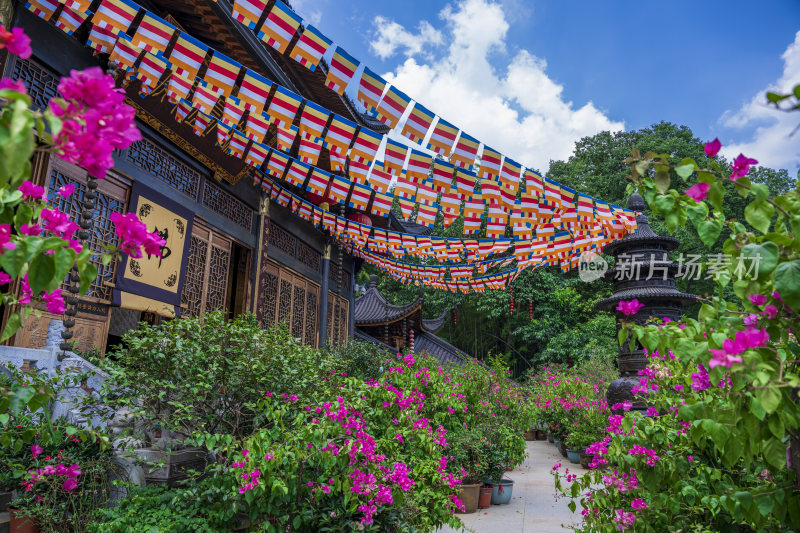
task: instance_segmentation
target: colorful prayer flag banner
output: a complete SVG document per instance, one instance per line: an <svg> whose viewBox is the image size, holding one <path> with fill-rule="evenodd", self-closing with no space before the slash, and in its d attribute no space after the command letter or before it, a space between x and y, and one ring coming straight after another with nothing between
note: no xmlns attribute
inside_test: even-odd
<svg viewBox="0 0 800 533"><path fill-rule="evenodd" d="M259 74L247 68L238 91L237 96L241 101L246 109L252 113L259 115L263 112L268 98L273 86L271 81Z"/></svg>
<svg viewBox="0 0 800 533"><path fill-rule="evenodd" d="M59 5L59 2L52 0L30 0L25 5L26 8L38 17L48 21L52 18Z"/></svg>
<svg viewBox="0 0 800 533"><path fill-rule="evenodd" d="M169 78L168 84L166 90L169 101L173 103L176 103L182 100L188 99L188 97L193 88L192 82L178 75L173 71Z"/></svg>
<svg viewBox="0 0 800 533"><path fill-rule="evenodd" d="M484 145L481 157L480 169L478 174L481 179L492 179L497 180L499 177L501 169L502 155L498 152L488 146Z"/></svg>
<svg viewBox="0 0 800 533"><path fill-rule="evenodd" d="M362 211L366 210L372 195L372 189L367 185L353 182L353 187L348 204L351 208L357 209Z"/></svg>
<svg viewBox="0 0 800 533"><path fill-rule="evenodd" d="M422 203L431 206L435 205L439 194L426 183L419 183L417 187L417 200Z"/></svg>
<svg viewBox="0 0 800 533"><path fill-rule="evenodd" d="M505 156L500 173L500 183L513 190L516 191L519 185L522 169L522 165Z"/></svg>
<svg viewBox="0 0 800 533"><path fill-rule="evenodd" d="M247 26L249 29L254 30L262 14L265 10L267 6L267 0L233 0L232 13L233 17L239 22Z"/></svg>
<svg viewBox="0 0 800 533"><path fill-rule="evenodd" d="M416 200L417 183L413 181L408 180L403 177L398 177L397 180L394 192L395 196L409 200L414 201Z"/></svg>
<svg viewBox="0 0 800 533"><path fill-rule="evenodd" d="M259 114L252 112L250 112L245 123L245 134L251 139L256 142L263 143L270 124L270 118L263 113Z"/></svg>
<svg viewBox="0 0 800 533"><path fill-rule="evenodd" d="M369 171L369 166L365 164L356 162L357 161L350 161L348 168L348 174L351 180L358 183L366 185L368 182L367 178Z"/></svg>
<svg viewBox="0 0 800 533"><path fill-rule="evenodd" d="M72 35L85 21L91 13L77 10L65 5L56 22L57 27L69 35Z"/></svg>
<svg viewBox="0 0 800 533"><path fill-rule="evenodd" d="M242 158L250 141L243 133L237 130L232 130L232 134L230 138L230 142L228 146L227 153L238 158Z"/></svg>
<svg viewBox="0 0 800 533"><path fill-rule="evenodd" d="M311 166L302 162L297 160L293 160L284 179L286 182L301 188L303 187L311 170Z"/></svg>
<svg viewBox="0 0 800 533"><path fill-rule="evenodd" d="M430 227L434 226L437 214L438 214L438 205L436 204L430 205L420 204L418 210L416 221L419 224L425 225Z"/></svg>
<svg viewBox="0 0 800 533"><path fill-rule="evenodd" d="M245 111L244 107L239 99L232 96L226 98L223 108L222 115L222 119L225 124L229 126L235 127L240 123Z"/></svg>
<svg viewBox="0 0 800 533"><path fill-rule="evenodd" d="M421 145L436 115L417 102L416 102L401 132L401 135Z"/></svg>
<svg viewBox="0 0 800 533"><path fill-rule="evenodd" d="M328 148L328 153L329 157L330 167L332 171L337 172L344 171L346 166L346 155L341 152L340 149L332 145L330 145L325 142L322 143Z"/></svg>
<svg viewBox="0 0 800 533"><path fill-rule="evenodd" d="M338 46L330 62L329 69L325 82L327 87L341 95L354 75L359 65L358 61L347 53L342 47Z"/></svg>
<svg viewBox="0 0 800 533"><path fill-rule="evenodd" d="M145 52L137 70L137 77L142 83L143 87L147 87L151 90L156 88L161 78L171 66L168 61L166 61L161 53L155 54L149 52Z"/></svg>
<svg viewBox="0 0 800 533"><path fill-rule="evenodd" d="M268 45L272 47L280 53L285 51L298 29L303 20L283 2L280 0L276 0L269 14L258 32L258 37Z"/></svg>
<svg viewBox="0 0 800 533"><path fill-rule="evenodd" d="M251 166L258 168L263 164L270 150L268 146L258 143L252 143L246 157L246 163Z"/></svg>
<svg viewBox="0 0 800 533"><path fill-rule="evenodd" d="M434 190L441 192L449 192L452 186L455 168L453 165L445 161L438 160L434 160L432 180Z"/></svg>
<svg viewBox="0 0 800 533"><path fill-rule="evenodd" d="M276 179L281 179L287 167L292 160L292 159L289 155L276 150L272 150L268 161L265 167L265 172Z"/></svg>
<svg viewBox="0 0 800 533"><path fill-rule="evenodd" d="M330 116L330 111L308 100L305 103L301 116L299 126L300 133L305 137L315 137L322 138L324 130Z"/></svg>
<svg viewBox="0 0 800 533"><path fill-rule="evenodd" d="M232 132L232 128L221 123L217 120L217 146L223 147L225 145L229 142Z"/></svg>
<svg viewBox="0 0 800 533"><path fill-rule="evenodd" d="M276 146L280 151L290 152L293 145L298 134L298 128L294 125L286 127L277 126L276 131Z"/></svg>
<svg viewBox="0 0 800 533"><path fill-rule="evenodd" d="M380 216L388 217L391 210L393 196L378 191L374 191L374 196L372 206L372 212Z"/></svg>
<svg viewBox="0 0 800 533"><path fill-rule="evenodd" d="M403 198L399 198L398 202L403 220L409 220L412 216L415 205L414 201Z"/></svg>
<svg viewBox="0 0 800 533"><path fill-rule="evenodd" d="M402 171L409 148L405 145L399 142L392 140L387 137L384 153L384 163L387 170L395 175L399 175Z"/></svg>
<svg viewBox="0 0 800 533"><path fill-rule="evenodd" d="M329 197L338 203L343 204L345 203L349 195L352 184L347 178L333 174L330 188Z"/></svg>
<svg viewBox="0 0 800 533"><path fill-rule="evenodd" d="M109 31L115 35L121 32L126 32L133 22L139 11L139 6L130 0L102 0L92 19L93 24Z"/></svg>
<svg viewBox="0 0 800 533"><path fill-rule="evenodd" d="M298 157L304 162L313 165L317 164L322 147L324 143L321 138L312 136L305 136L301 135L298 150Z"/></svg>
<svg viewBox="0 0 800 533"><path fill-rule="evenodd" d="M513 183L503 183L500 188L501 200L501 204L505 209L509 211L513 209L515 205L518 185Z"/></svg>
<svg viewBox="0 0 800 533"><path fill-rule="evenodd" d="M167 22L149 11L145 10L144 16L140 22L136 31L133 37L133 44L138 47L148 52L156 53L159 52L164 53L172 39L177 29Z"/></svg>
<svg viewBox="0 0 800 533"><path fill-rule="evenodd" d="M279 85L278 85L270 103L267 113L275 121L278 126L287 127L292 124L297 114L299 107L304 100L301 96Z"/></svg>
<svg viewBox="0 0 800 533"><path fill-rule="evenodd" d="M362 125L357 135L350 153L350 159L366 163L374 159L382 140L382 135Z"/></svg>
<svg viewBox="0 0 800 533"><path fill-rule="evenodd" d="M390 86L389 89L383 97L376 110L377 118L391 129L397 125L411 100L408 96L400 91L394 86Z"/></svg>
<svg viewBox="0 0 800 533"><path fill-rule="evenodd" d="M205 44L184 33L180 33L168 58L173 66L174 73L191 81L196 77L204 61L209 49Z"/></svg>
<svg viewBox="0 0 800 533"><path fill-rule="evenodd" d="M338 148L341 153L346 155L358 127L356 123L345 118L335 113L328 129L325 138L325 142Z"/></svg>
<svg viewBox="0 0 800 533"><path fill-rule="evenodd" d="M133 71L135 65L143 51L133 45L130 37L124 33L120 33L117 37L114 48L109 57L109 61L113 61L117 63L119 69L126 73Z"/></svg>
<svg viewBox="0 0 800 533"><path fill-rule="evenodd" d="M368 112L377 108L379 104L387 83L384 79L365 66L362 74L358 90L358 101L365 107Z"/></svg>
<svg viewBox="0 0 800 533"><path fill-rule="evenodd" d="M525 196L533 198L537 198L544 199L544 185L542 176L530 169L526 169L524 173L525 179Z"/></svg>
<svg viewBox="0 0 800 533"><path fill-rule="evenodd" d="M433 160L432 156L426 153L417 150L411 149L411 154L408 161L407 170L407 175L409 179L413 179L419 183L427 179L430 173Z"/></svg>
<svg viewBox="0 0 800 533"><path fill-rule="evenodd" d="M480 178L481 193L485 201L491 205L499 205L501 201L501 195L498 183L490 179Z"/></svg>
<svg viewBox="0 0 800 533"><path fill-rule="evenodd" d="M459 130L453 125L440 117L435 127L428 142L428 149L431 150L444 157L450 152L455 142Z"/></svg>
<svg viewBox="0 0 800 533"><path fill-rule="evenodd" d="M578 221L584 223L590 223L594 221L594 204L591 197L582 193L578 193L577 209Z"/></svg>
<svg viewBox="0 0 800 533"><path fill-rule="evenodd" d="M392 180L392 175L385 171L382 162L374 161L369 176L369 182L374 189L382 193L387 193L390 187Z"/></svg>
<svg viewBox="0 0 800 533"><path fill-rule="evenodd" d="M330 174L313 166L311 174L306 185L307 190L322 197L326 195L331 179L331 174Z"/></svg>
<svg viewBox="0 0 800 533"><path fill-rule="evenodd" d="M95 50L94 55L101 54L101 53L110 54L117 41L116 33L111 30L105 28L94 24L90 30L87 41L87 46Z"/></svg>
<svg viewBox="0 0 800 533"><path fill-rule="evenodd" d="M209 85L210 90L226 97L230 95L242 67L239 63L219 52L215 50L209 63L203 80Z"/></svg>
<svg viewBox="0 0 800 533"><path fill-rule="evenodd" d="M175 120L179 123L183 123L189 115L194 109L189 102L184 99L181 99L176 102L175 111Z"/></svg>
<svg viewBox="0 0 800 533"><path fill-rule="evenodd" d="M476 158L478 149L481 143L478 140L462 131L451 156L451 162L459 167L471 170Z"/></svg>
<svg viewBox="0 0 800 533"><path fill-rule="evenodd" d="M290 52L290 56L296 61L310 70L314 71L322 58L332 44L332 41L323 35L318 29L308 24L303 31L295 45Z"/></svg>
<svg viewBox="0 0 800 533"><path fill-rule="evenodd" d="M560 185L560 199L562 207L565 208L572 205L575 195L576 191L564 185Z"/></svg>
<svg viewBox="0 0 800 533"><path fill-rule="evenodd" d="M207 85L201 81L195 88L195 90L192 101L195 108L204 113L210 115L217 103L219 96L208 89ZM260 139L255 139L259 142L260 142Z"/></svg>
<svg viewBox="0 0 800 533"><path fill-rule="evenodd" d="M462 168L456 168L456 189L460 195L469 196L473 194L477 179L477 177L475 173Z"/></svg>

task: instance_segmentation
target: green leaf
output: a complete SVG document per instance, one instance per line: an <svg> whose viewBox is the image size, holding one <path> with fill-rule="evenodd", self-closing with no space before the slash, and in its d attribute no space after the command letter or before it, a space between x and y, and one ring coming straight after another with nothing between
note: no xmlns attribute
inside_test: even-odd
<svg viewBox="0 0 800 533"><path fill-rule="evenodd" d="M773 92L767 92L766 96L767 96L768 103L776 104L785 99L789 98L790 95L783 95Z"/></svg>
<svg viewBox="0 0 800 533"><path fill-rule="evenodd" d="M771 203L754 201L745 208L745 218L750 225L762 233L766 233L768 232L771 220L774 214L774 208Z"/></svg>
<svg viewBox="0 0 800 533"><path fill-rule="evenodd" d="M9 250L5 250L0 257L0 267L13 278L19 278L27 260L27 249L25 241L16 242L16 248Z"/></svg>
<svg viewBox="0 0 800 533"><path fill-rule="evenodd" d="M708 304L703 303L699 311L698 316L699 321L706 321L710 319L713 319L717 317L717 312L715 308Z"/></svg>
<svg viewBox="0 0 800 533"><path fill-rule="evenodd" d="M770 430L775 437L782 440L785 435L785 428L782 419L777 414L769 416L768 425Z"/></svg>
<svg viewBox="0 0 800 533"><path fill-rule="evenodd" d="M660 167L669 168L665 166L659 165L655 173L654 178L654 183L657 190L661 193L665 193L669 188L671 182L668 170L664 170Z"/></svg>
<svg viewBox="0 0 800 533"><path fill-rule="evenodd" d="M768 516L771 512L773 508L775 501L771 495L759 495L756 502L758 509L762 516Z"/></svg>
<svg viewBox="0 0 800 533"><path fill-rule="evenodd" d="M777 245L773 242L768 241L761 244L748 244L743 247L741 251L741 257L745 259L743 267L746 272L752 264L755 273L757 273L756 279L761 280L767 279L774 271L778 263L780 251Z"/></svg>
<svg viewBox="0 0 800 533"><path fill-rule="evenodd" d="M709 185L710 187L707 193L707 200L710 205L719 211L723 211L722 202L725 192L723 185L719 181L715 181Z"/></svg>
<svg viewBox="0 0 800 533"><path fill-rule="evenodd" d="M786 446L781 440L772 438L766 441L763 448L764 457L769 464L782 469L786 463Z"/></svg>
<svg viewBox="0 0 800 533"><path fill-rule="evenodd" d="M573 500L571 500L568 504L568 508L574 513L576 509L576 502Z"/></svg>
<svg viewBox="0 0 800 533"><path fill-rule="evenodd" d="M76 253L72 248L66 247L61 247L54 250L54 254L55 277L59 280L63 279L75 263Z"/></svg>
<svg viewBox="0 0 800 533"><path fill-rule="evenodd" d="M33 215L33 210L29 205L25 203L21 203L17 208L14 218L14 223L17 228L21 228L22 225L29 223Z"/></svg>
<svg viewBox="0 0 800 533"><path fill-rule="evenodd" d="M757 202L761 202L766 201L769 197L769 189L766 185L759 183L751 183L750 190L755 194L755 198Z"/></svg>
<svg viewBox="0 0 800 533"><path fill-rule="evenodd" d="M79 272L81 280L80 283L80 294L86 294L93 280L97 277L98 273L97 269L92 263L87 261L83 265L81 268L79 265Z"/></svg>
<svg viewBox="0 0 800 533"><path fill-rule="evenodd" d="M778 265L773 274L773 282L776 289L785 303L794 309L800 309L800 260L796 260L789 262L784 262Z"/></svg>
<svg viewBox="0 0 800 533"><path fill-rule="evenodd" d="M694 172L695 168L695 164L683 164L675 167L675 172L681 177L685 179L689 177Z"/></svg>
<svg viewBox="0 0 800 533"><path fill-rule="evenodd" d="M777 409L781 402L782 397L779 391L773 388L768 388L757 391L757 395L764 410L769 414L773 413Z"/></svg>
<svg viewBox="0 0 800 533"><path fill-rule="evenodd" d="M37 295L53 281L55 273L55 267L53 255L37 255L31 262L28 274L29 279L29 283L34 295Z"/></svg>
<svg viewBox="0 0 800 533"><path fill-rule="evenodd" d="M723 225L721 221L715 218L716 219L705 220L696 226L698 233L698 235L703 243L709 248L713 247L719 237L723 228Z"/></svg>
<svg viewBox="0 0 800 533"><path fill-rule="evenodd" d="M622 346L628 338L629 334L629 330L626 328L622 327L618 332L618 337L619 345Z"/></svg>
<svg viewBox="0 0 800 533"><path fill-rule="evenodd" d="M14 312L10 315L3 330L2 335L0 335L0 343L10 338L22 325L22 319L19 313Z"/></svg>

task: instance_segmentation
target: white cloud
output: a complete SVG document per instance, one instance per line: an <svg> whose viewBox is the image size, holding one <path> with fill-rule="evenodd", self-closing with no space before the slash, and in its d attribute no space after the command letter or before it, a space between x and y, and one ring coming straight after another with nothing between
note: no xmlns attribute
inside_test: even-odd
<svg viewBox="0 0 800 533"><path fill-rule="evenodd" d="M566 159L572 154L575 142L581 138L605 130L617 131L624 128L624 123L611 120L590 102L577 107L563 97L563 87L548 77L545 61L526 50L519 50L510 58L506 50L506 35L509 28L508 18L502 5L491 0L459 0L441 11L440 16L445 26L438 30L423 20L419 27L424 28L427 23L449 45L434 58L425 46L432 42L418 44L419 51L411 54L393 71L384 75L386 79L436 113L494 148L528 166L545 171L551 159ZM397 42L395 35L411 34L398 24L379 17L375 19L377 33L371 46L383 59L392 56L399 49L385 44Z"/></svg>
<svg viewBox="0 0 800 533"><path fill-rule="evenodd" d="M800 131L789 137L800 123L800 113L794 112L788 113L779 111L766 103L766 91L790 93L795 85L800 84L800 31L797 31L794 42L790 44L782 55L784 62L784 69L780 78L754 95L752 99L735 112L727 110L719 120L724 127L754 130L750 138L734 144L729 144L723 148L723 154L730 159L741 153L759 160L760 164L776 168L786 168L793 172L800 166Z"/></svg>
<svg viewBox="0 0 800 533"><path fill-rule="evenodd" d="M294 11L300 15L305 21L309 22L313 25L319 27L322 20L322 16L323 14L321 9L320 2L313 0L292 0L291 4Z"/></svg>
<svg viewBox="0 0 800 533"><path fill-rule="evenodd" d="M380 16L374 18L375 32L375 39L369 43L373 53L383 59L390 57L403 48L403 53L408 57L420 54L427 45L440 45L442 41L442 34L426 21L421 21L418 25L418 31L415 35L396 22Z"/></svg>

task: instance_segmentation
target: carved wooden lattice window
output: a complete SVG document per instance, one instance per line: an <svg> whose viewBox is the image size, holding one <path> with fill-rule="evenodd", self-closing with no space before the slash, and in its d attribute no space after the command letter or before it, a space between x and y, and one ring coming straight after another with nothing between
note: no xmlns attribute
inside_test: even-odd
<svg viewBox="0 0 800 533"><path fill-rule="evenodd" d="M11 64L8 70L9 76L14 79L20 80L27 86L27 92L32 100L33 107L36 109L45 109L49 101L57 95L57 87L59 82L59 78L56 74L37 62L31 59L22 59L16 56L11 56Z"/></svg>
<svg viewBox="0 0 800 533"><path fill-rule="evenodd" d="M279 250L290 257L296 258L301 263L316 272L320 272L322 264L322 255L317 251L307 244L301 241L294 235L285 229L271 221L268 239L269 237L269 245Z"/></svg>
<svg viewBox="0 0 800 533"><path fill-rule="evenodd" d="M232 240L214 231L195 218L192 232L189 255L186 266L184 283L181 295L181 306L185 315L190 316L200 316L206 312L221 309L226 309L231 258Z"/></svg>
<svg viewBox="0 0 800 533"><path fill-rule="evenodd" d="M213 211L229 219L248 231L252 231L254 211L248 206L212 182L206 180L203 188L202 197L202 203Z"/></svg>
<svg viewBox="0 0 800 533"><path fill-rule="evenodd" d="M294 337L299 338L306 344L316 346L318 339L317 331L319 286L305 277L289 269L280 266L270 260L262 271L262 275L267 277L265 285L267 293L262 300L261 314L265 317L265 326L270 326L276 323L285 322L291 333Z"/></svg>
<svg viewBox="0 0 800 533"><path fill-rule="evenodd" d="M340 344L346 342L349 331L348 325L349 319L349 301L342 297L329 291L328 308L327 338L329 344Z"/></svg>
<svg viewBox="0 0 800 533"><path fill-rule="evenodd" d="M100 250L103 243L117 244L117 237L109 217L112 212L125 213L129 194L129 184L109 174L105 179L99 180L98 184L95 213L92 222L88 243L91 249ZM87 175L86 171L53 156L48 169L48 196L55 207L69 215L73 221L77 221L80 210L79 204L83 201L86 190ZM98 254L91 260L98 270L98 276L92 281L87 297L95 298L105 303L111 303L113 289L117 267L117 260L113 261L107 265L103 265ZM72 183L76 189L70 197L64 198L56 193L59 188Z"/></svg>
<svg viewBox="0 0 800 533"><path fill-rule="evenodd" d="M148 139L143 139L133 143L126 152L125 156L127 160L151 175L163 181L194 200L198 200L201 181L201 173L183 162Z"/></svg>

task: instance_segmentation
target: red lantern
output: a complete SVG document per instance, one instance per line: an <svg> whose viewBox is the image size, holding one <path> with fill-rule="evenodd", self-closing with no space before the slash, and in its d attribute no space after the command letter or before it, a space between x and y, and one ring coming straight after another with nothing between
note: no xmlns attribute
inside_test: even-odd
<svg viewBox="0 0 800 533"><path fill-rule="evenodd" d="M355 212L347 215L347 219L361 224L370 226L372 225L372 221L369 215L359 212Z"/></svg>
<svg viewBox="0 0 800 533"><path fill-rule="evenodd" d="M411 329L409 331L409 346L412 352L414 349L414 331L415 330Z"/></svg>
<svg viewBox="0 0 800 533"><path fill-rule="evenodd" d="M454 308L453 310L453 323L454 325L457 324L457 312Z"/></svg>
<svg viewBox="0 0 800 533"><path fill-rule="evenodd" d="M533 313L533 304L532 300L530 301L529 302L529 319L531 319L532 321Z"/></svg>
<svg viewBox="0 0 800 533"><path fill-rule="evenodd" d="M316 206L318 206L322 203L326 201L326 199L322 196L312 192L308 192L306 195L307 200Z"/></svg>
<svg viewBox="0 0 800 533"><path fill-rule="evenodd" d="M513 286L510 290L510 313L512 313L513 315L514 309L514 295Z"/></svg>

